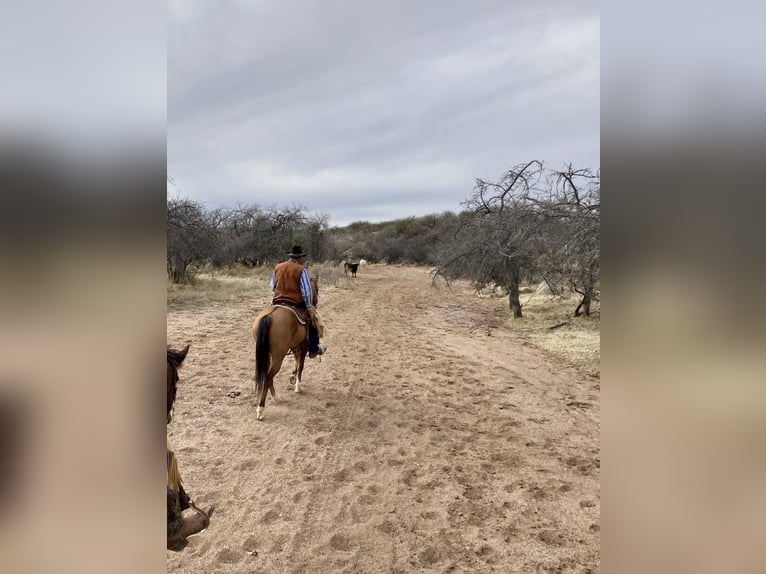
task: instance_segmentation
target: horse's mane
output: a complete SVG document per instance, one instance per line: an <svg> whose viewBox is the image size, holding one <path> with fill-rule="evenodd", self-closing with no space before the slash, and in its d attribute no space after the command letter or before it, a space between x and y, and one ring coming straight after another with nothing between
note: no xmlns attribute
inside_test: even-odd
<svg viewBox="0 0 766 574"><path fill-rule="evenodd" d="M319 277L315 276L310 278L310 282L312 286L312 304L315 308L318 304L318 278Z"/></svg>
<svg viewBox="0 0 766 574"><path fill-rule="evenodd" d="M188 346L181 351L176 350L169 347L167 349L167 413L169 417L175 401L177 392L177 383L179 379L177 370L183 362L188 351Z"/></svg>

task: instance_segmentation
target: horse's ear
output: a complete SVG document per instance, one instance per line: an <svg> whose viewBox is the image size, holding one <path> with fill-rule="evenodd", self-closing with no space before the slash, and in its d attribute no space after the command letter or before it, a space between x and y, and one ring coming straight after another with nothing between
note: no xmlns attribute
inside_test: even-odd
<svg viewBox="0 0 766 574"><path fill-rule="evenodd" d="M179 357L181 362L183 362L184 361L189 350L190 346L188 343L184 348L179 351Z"/></svg>

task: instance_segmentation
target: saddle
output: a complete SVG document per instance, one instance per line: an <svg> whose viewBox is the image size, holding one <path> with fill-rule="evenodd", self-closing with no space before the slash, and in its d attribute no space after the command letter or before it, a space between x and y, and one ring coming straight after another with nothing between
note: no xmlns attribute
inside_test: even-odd
<svg viewBox="0 0 766 574"><path fill-rule="evenodd" d="M290 301L281 299L275 299L271 302L273 307L279 307L286 308L292 311L300 324L305 326L309 320L308 311L304 308L296 307L294 303Z"/></svg>
<svg viewBox="0 0 766 574"><path fill-rule="evenodd" d="M272 307L281 307L290 309L295 314L296 318L301 325L307 325L311 320L307 310L302 307L296 307L294 303L291 301L279 298L277 298L272 301ZM313 325L317 330L318 336L322 339L325 335L325 325L318 312L315 307L315 321L313 321Z"/></svg>

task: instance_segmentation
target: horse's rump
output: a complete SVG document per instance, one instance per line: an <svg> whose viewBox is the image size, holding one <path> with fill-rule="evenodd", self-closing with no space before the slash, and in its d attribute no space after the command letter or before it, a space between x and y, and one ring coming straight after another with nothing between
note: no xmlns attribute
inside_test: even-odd
<svg viewBox="0 0 766 574"><path fill-rule="evenodd" d="M314 318L313 320L306 309L301 307L295 307L291 305L276 303L276 299L270 311L269 309L269 314L273 313L274 308L281 307L286 308L293 312L300 325L305 326L310 322L317 330L318 337L322 339L325 335L325 325L315 307L314 312Z"/></svg>

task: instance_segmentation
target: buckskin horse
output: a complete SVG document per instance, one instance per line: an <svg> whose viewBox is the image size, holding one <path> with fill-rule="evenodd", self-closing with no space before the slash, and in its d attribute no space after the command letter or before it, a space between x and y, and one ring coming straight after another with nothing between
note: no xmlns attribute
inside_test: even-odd
<svg viewBox="0 0 766 574"><path fill-rule="evenodd" d="M253 334L255 342L255 388L258 405L256 409L256 420L263 420L266 399L268 392L276 400L273 382L281 367L285 356L291 351L295 360L295 367L290 378L290 383L295 385L294 392L299 393L306 356L308 352L307 336L308 332L307 322L311 319L305 316L299 316L299 312L285 305L269 305L256 316L253 325ZM310 279L312 287L312 305L316 308L318 301L318 281L316 277Z"/></svg>
<svg viewBox="0 0 766 574"><path fill-rule="evenodd" d="M209 525L214 506L210 506L207 510L200 509L191 499L184 489L175 455L168 444L166 448L167 466L167 549L177 551L183 549L187 543L188 537L204 531ZM182 365L190 348L187 344L181 351L167 347L167 425L172 421L172 413L177 391L177 384L179 380L178 370ZM184 516L183 511L190 508L196 511L194 515Z"/></svg>

